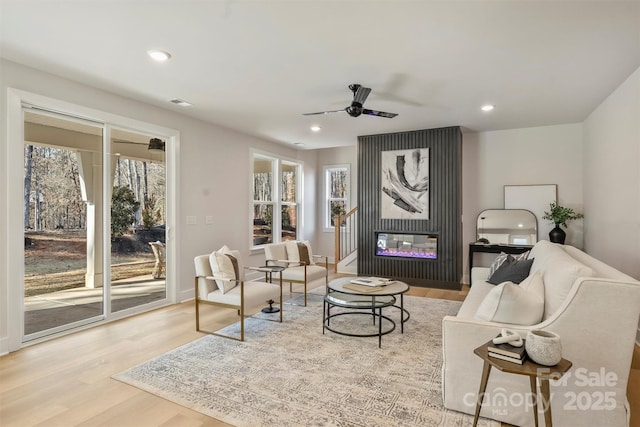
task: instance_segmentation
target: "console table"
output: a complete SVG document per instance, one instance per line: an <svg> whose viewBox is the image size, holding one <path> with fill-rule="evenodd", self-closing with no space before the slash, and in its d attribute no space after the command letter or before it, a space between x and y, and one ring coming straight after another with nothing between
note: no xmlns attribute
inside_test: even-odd
<svg viewBox="0 0 640 427"><path fill-rule="evenodd" d="M520 254L525 252L529 250L534 246L530 245L520 245L498 244L489 244L475 243L469 243L469 255L468 259L469 265L469 279L471 282L471 270L473 266L473 259L474 253L478 252L483 253L499 253L503 252L509 254Z"/></svg>

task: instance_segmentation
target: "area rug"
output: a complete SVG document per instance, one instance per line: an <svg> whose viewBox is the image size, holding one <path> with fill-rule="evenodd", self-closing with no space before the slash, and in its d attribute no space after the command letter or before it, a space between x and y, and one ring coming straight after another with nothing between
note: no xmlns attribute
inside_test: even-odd
<svg viewBox="0 0 640 427"><path fill-rule="evenodd" d="M401 334L399 323L399 309L387 308L385 313L399 324L396 329L382 338L382 347L378 348L378 337L349 337L322 330L322 295L309 295L308 307L285 304L283 324L249 317L246 321L246 342L241 342L208 335L118 374L113 378L235 426L357 426L361 427L384 426L472 426L472 416L447 410L442 406L441 393L441 320L443 316L457 313L460 302L405 296L404 303L411 315ZM370 327L371 316L341 316L343 324L331 323L335 327L359 329ZM239 334L239 324L234 324L220 332ZM481 419L480 426L500 426L497 422ZM391 328L390 322L384 321L383 326Z"/></svg>

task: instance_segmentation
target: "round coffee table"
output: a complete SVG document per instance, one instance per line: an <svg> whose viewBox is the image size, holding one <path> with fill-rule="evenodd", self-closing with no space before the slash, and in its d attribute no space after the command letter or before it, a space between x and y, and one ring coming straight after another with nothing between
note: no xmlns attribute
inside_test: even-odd
<svg viewBox="0 0 640 427"><path fill-rule="evenodd" d="M403 305L403 294L409 290L409 285L403 282L396 281L380 287L354 286L351 282L355 277L347 277L332 280L328 285L328 291L324 298L323 309L323 335L325 329L342 335L362 337L379 336L379 347L381 347L381 337L395 330L396 325L394 320L382 314L382 307L397 307L401 313L400 319L402 334L404 323L409 319L410 315ZM378 329L376 333L357 333L337 329L331 326L331 319L342 315L363 315L372 316L374 324L378 319ZM331 307L340 307L352 310L331 314ZM382 326L383 320L388 321L391 326L383 330ZM400 295L400 306L396 305L396 295Z"/></svg>
<svg viewBox="0 0 640 427"><path fill-rule="evenodd" d="M385 286L381 287L377 287L375 292L364 292L343 287L346 285L350 287L352 281L358 277L342 277L330 281L328 285L329 291L338 291L346 294L376 296L400 296L400 305L392 305L401 311L401 333L403 333L403 327L405 322L409 320L411 314L404 307L403 295L410 289L408 284L404 282L396 280ZM365 286L361 286L360 289L370 290Z"/></svg>

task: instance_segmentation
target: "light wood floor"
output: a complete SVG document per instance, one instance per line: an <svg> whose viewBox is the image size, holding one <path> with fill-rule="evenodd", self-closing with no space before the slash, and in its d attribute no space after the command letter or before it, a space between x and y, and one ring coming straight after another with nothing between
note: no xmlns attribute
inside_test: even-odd
<svg viewBox="0 0 640 427"><path fill-rule="evenodd" d="M178 426L182 427L211 426L228 426L226 424L112 379L112 375L202 336L194 330L194 302L187 302L97 327L28 347L0 358L0 425L4 427L17 426L95 426L116 427ZM203 318L206 325L212 328L218 328L237 320L236 312L203 307L207 312ZM469 289L454 291L420 288L411 288L409 295L462 301ZM640 412L640 351L636 351L629 395L633 409ZM631 426L640 427L637 416Z"/></svg>

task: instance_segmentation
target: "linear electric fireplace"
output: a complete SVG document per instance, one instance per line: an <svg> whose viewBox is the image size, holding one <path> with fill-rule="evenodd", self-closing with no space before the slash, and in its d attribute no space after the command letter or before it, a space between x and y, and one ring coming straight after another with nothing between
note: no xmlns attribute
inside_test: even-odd
<svg viewBox="0 0 640 427"><path fill-rule="evenodd" d="M438 258L437 250L438 248L438 235L431 233L404 233L376 232L376 256L403 258L432 259L434 260Z"/></svg>

